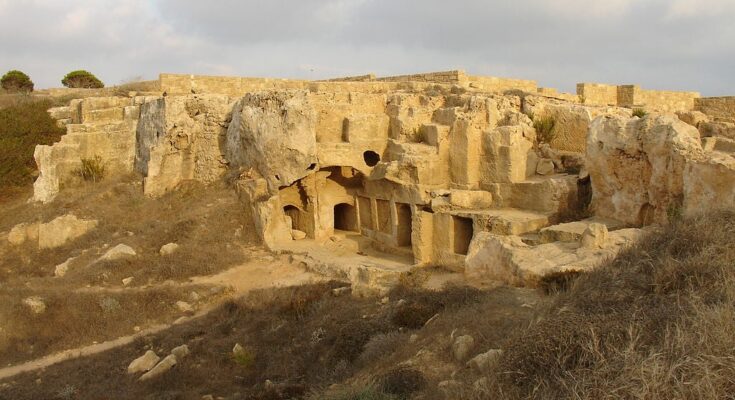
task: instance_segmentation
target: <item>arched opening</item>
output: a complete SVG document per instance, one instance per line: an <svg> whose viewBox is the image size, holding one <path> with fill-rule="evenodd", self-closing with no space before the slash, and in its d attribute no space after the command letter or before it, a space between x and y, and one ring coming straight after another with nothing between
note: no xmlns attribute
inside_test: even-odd
<svg viewBox="0 0 735 400"><path fill-rule="evenodd" d="M380 155L374 151L368 150L363 153L363 157L366 165L370 167L372 167L376 165L380 162Z"/></svg>
<svg viewBox="0 0 735 400"><path fill-rule="evenodd" d="M334 206L334 229L338 230L349 231L358 231L357 215L355 207L346 203L341 203Z"/></svg>
<svg viewBox="0 0 735 400"><path fill-rule="evenodd" d="M304 221L302 219L302 211L298 208L292 205L288 205L283 208L287 221L291 221L291 226L288 228L293 229L302 230L303 226L302 225Z"/></svg>

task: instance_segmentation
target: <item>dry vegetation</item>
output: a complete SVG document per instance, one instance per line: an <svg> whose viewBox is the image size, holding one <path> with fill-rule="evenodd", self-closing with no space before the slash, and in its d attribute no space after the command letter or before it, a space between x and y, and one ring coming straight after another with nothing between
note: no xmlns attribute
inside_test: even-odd
<svg viewBox="0 0 735 400"><path fill-rule="evenodd" d="M139 181L135 179L119 181L109 180L66 188L52 204L28 206L22 198L7 202L0 212L0 231L7 231L17 223L32 221L46 222L71 211L80 218L99 219L99 226L88 234L59 248L39 250L37 245L29 242L15 248L4 242L0 246L0 320L5 331L0 333L0 365L38 357L57 351L133 333L133 326L145 327L156 323L170 322L183 314L173 306L178 301L206 303L218 297L221 291L189 285L171 285L172 280L186 283L191 276L212 274L247 261L249 252L245 247L256 243L250 224L250 217L245 214L232 190L221 186L205 188L196 184L182 186L181 190L159 199L148 199L142 195ZM95 262L109 248L121 243L131 246L137 253L137 257L113 261ZM31 296L39 296L46 302L47 312L34 316L20 301ZM63 277L54 277L55 266L72 257L76 257L69 265L69 272ZM160 246L173 242L180 244L179 250L163 258L159 253ZM133 281L123 290L122 278L133 277ZM196 301L189 300L192 292L196 292Z"/></svg>
<svg viewBox="0 0 735 400"><path fill-rule="evenodd" d="M497 385L493 388L508 398L558 398L723 399L735 393L735 256L735 213L725 212L704 217L681 221L648 237L645 242L629 250L602 268L583 276L544 313L539 322L520 332L509 343L492 379Z"/></svg>
<svg viewBox="0 0 735 400"><path fill-rule="evenodd" d="M427 398L480 399L490 398L537 399L576 398L714 399L727 398L735 391L735 284L733 236L735 232L735 213L723 213L677 223L657 233L593 273L575 277L557 277L549 280L549 296L530 289L499 288L487 291L454 286L435 293L404 284L389 293L389 302L331 295L336 283L261 291L228 303L205 317L104 354L58 365L42 372L23 375L0 386L0 398L51 398L66 390L74 392L70 398L95 399L114 393L113 398L130 399L152 398L197 399L209 394L229 399L246 398L273 399L302 398L344 400ZM193 354L163 378L142 384L123 372L130 361L150 348L162 354L185 342ZM468 334L475 338L472 355L494 348L504 349L503 355L485 375L458 363L451 355L451 335ZM438 382L452 378L460 383L446 397L437 387ZM230 350L238 342L246 349L247 358L234 358Z"/></svg>

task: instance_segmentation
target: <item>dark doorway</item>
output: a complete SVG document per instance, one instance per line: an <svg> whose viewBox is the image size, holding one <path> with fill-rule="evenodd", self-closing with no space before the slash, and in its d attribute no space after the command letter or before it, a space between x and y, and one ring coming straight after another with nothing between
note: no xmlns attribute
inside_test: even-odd
<svg viewBox="0 0 735 400"><path fill-rule="evenodd" d="M294 206L290 205L284 207L284 214L291 219L292 225L290 228L300 230L302 221L301 220L301 210Z"/></svg>
<svg viewBox="0 0 735 400"><path fill-rule="evenodd" d="M358 231L357 216L355 207L346 203L341 203L334 206L334 228L338 230L349 231Z"/></svg>
<svg viewBox="0 0 735 400"><path fill-rule="evenodd" d="M454 253L458 254L467 255L473 235L473 219L453 216Z"/></svg>
<svg viewBox="0 0 735 400"><path fill-rule="evenodd" d="M399 247L411 246L412 222L412 217L410 205L402 203L396 203L397 221L397 242Z"/></svg>

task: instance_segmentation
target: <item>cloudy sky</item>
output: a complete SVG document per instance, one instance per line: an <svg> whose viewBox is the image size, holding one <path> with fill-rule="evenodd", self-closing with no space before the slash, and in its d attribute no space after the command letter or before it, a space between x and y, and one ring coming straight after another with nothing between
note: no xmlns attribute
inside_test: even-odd
<svg viewBox="0 0 735 400"><path fill-rule="evenodd" d="M92 71L109 85L137 78L155 79L160 72L302 78L315 79L372 72L385 75L461 68L472 74L535 79L541 85L574 92L576 82L639 83L647 89L698 90L705 95L735 94L735 0L207 0L0 0L0 71L18 68L28 73L39 88L60 86L60 78L68 71L81 68Z"/></svg>

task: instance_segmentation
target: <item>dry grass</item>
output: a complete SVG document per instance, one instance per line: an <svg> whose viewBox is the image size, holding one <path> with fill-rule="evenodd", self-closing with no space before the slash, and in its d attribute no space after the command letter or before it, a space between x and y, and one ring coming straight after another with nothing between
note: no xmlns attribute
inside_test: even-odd
<svg viewBox="0 0 735 400"><path fill-rule="evenodd" d="M718 399L730 397L735 391L735 280L735 212L723 212L708 216L681 221L651 236L641 244L629 250L607 265L578 279L569 292L561 296L536 324L518 333L508 345L496 372L492 377L497 383L496 389L508 398L610 398L668 399L679 398Z"/></svg>

